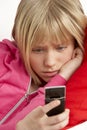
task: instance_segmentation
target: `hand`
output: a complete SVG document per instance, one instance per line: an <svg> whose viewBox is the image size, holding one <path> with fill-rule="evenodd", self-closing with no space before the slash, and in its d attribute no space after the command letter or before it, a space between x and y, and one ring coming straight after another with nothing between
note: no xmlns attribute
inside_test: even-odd
<svg viewBox="0 0 87 130"><path fill-rule="evenodd" d="M80 48L76 48L74 51L73 55L71 59L72 60L70 60L61 67L59 74L67 80L71 77L71 76L81 64L83 59L83 53L81 49Z"/></svg>
<svg viewBox="0 0 87 130"><path fill-rule="evenodd" d="M54 101L53 101L46 105L42 106L40 106L35 109L22 120L17 123L17 125L16 130L59 130L63 128L68 124L69 118L69 110L67 109L62 113L58 115L49 117L46 115L47 112L53 108L59 105L61 103L57 100L56 100Z"/></svg>

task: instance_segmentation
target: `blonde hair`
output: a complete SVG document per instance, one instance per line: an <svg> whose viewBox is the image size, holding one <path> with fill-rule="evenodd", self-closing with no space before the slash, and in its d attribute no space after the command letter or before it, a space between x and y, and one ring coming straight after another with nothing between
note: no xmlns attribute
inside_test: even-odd
<svg viewBox="0 0 87 130"><path fill-rule="evenodd" d="M13 32L12 30L12 35L15 40L17 45L20 50L25 66L29 74L30 73L32 75L33 79L36 84L39 84L40 82L38 78L34 72L32 71L29 60L29 54L31 50L32 46L39 43L45 39L49 39L48 38L52 40L53 38L58 41L61 41L68 38L68 34L66 32L73 36L73 37L76 41L79 47L83 49L83 45L84 31L85 27L86 29L87 21L86 16L84 15L81 4L80 4L79 0L21 0L21 1L18 7L16 17L14 23Z"/></svg>

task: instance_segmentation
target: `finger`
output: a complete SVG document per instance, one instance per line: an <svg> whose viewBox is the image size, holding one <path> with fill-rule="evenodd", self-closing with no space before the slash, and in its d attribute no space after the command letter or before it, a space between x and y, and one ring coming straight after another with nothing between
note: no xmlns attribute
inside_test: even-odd
<svg viewBox="0 0 87 130"><path fill-rule="evenodd" d="M52 125L50 125L50 129L48 130L59 130L63 129L67 124L68 126L69 120L68 116L66 119L56 124Z"/></svg>
<svg viewBox="0 0 87 130"><path fill-rule="evenodd" d="M60 104L60 101L59 100L55 100L51 102L45 105L44 104L43 111L46 113Z"/></svg>
<svg viewBox="0 0 87 130"><path fill-rule="evenodd" d="M60 103L60 101L59 100L55 100L53 101L52 101L49 103L43 106L38 106L36 109L32 110L32 112L26 117L31 116L33 117L31 118L35 117L33 118L43 117L41 116L46 116L47 118L46 113L52 109L53 108L59 105Z"/></svg>
<svg viewBox="0 0 87 130"><path fill-rule="evenodd" d="M67 120L65 119L69 118L69 113L70 113L69 109L67 109L62 113L54 116L48 117L48 118L46 122L46 123L50 125L57 124L63 121L63 120Z"/></svg>

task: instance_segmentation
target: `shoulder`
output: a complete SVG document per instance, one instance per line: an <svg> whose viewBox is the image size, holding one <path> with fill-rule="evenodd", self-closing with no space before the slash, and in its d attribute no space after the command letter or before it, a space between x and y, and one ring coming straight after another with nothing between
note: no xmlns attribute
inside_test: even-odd
<svg viewBox="0 0 87 130"><path fill-rule="evenodd" d="M5 39L1 41L0 44L0 58L1 56L3 60L3 56L4 58L6 54L8 57L8 54L12 56L16 54L15 52L18 52L18 50L14 41L10 41L10 40Z"/></svg>
<svg viewBox="0 0 87 130"><path fill-rule="evenodd" d="M19 60L19 52L16 46L15 47L15 43L12 41L10 41L6 39L0 42L0 69L1 67L0 71L0 75L1 77L2 73L4 73L4 70L6 73L6 70L11 69L9 68L13 66L13 63L15 60L16 62L18 58Z"/></svg>
<svg viewBox="0 0 87 130"><path fill-rule="evenodd" d="M6 39L0 42L0 78L6 78L6 80L8 76L9 78L9 79L15 76L17 77L21 75L20 74L27 75L27 73L25 69L25 67L23 63L21 58L20 53L14 41L11 41ZM20 76L23 77L22 75Z"/></svg>
<svg viewBox="0 0 87 130"><path fill-rule="evenodd" d="M3 56L3 53L1 52L8 53L6 52L10 53L13 52L14 53L15 51L19 51L18 50L14 41L10 41L10 40L5 39L1 41L0 42L0 57L2 53Z"/></svg>

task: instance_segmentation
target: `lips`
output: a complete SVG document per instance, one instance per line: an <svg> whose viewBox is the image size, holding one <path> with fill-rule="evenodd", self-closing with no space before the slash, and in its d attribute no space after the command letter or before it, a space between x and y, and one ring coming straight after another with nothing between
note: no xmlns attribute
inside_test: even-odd
<svg viewBox="0 0 87 130"><path fill-rule="evenodd" d="M50 72L44 72L44 75L47 77L51 77L55 76L58 72L59 71L54 71Z"/></svg>

